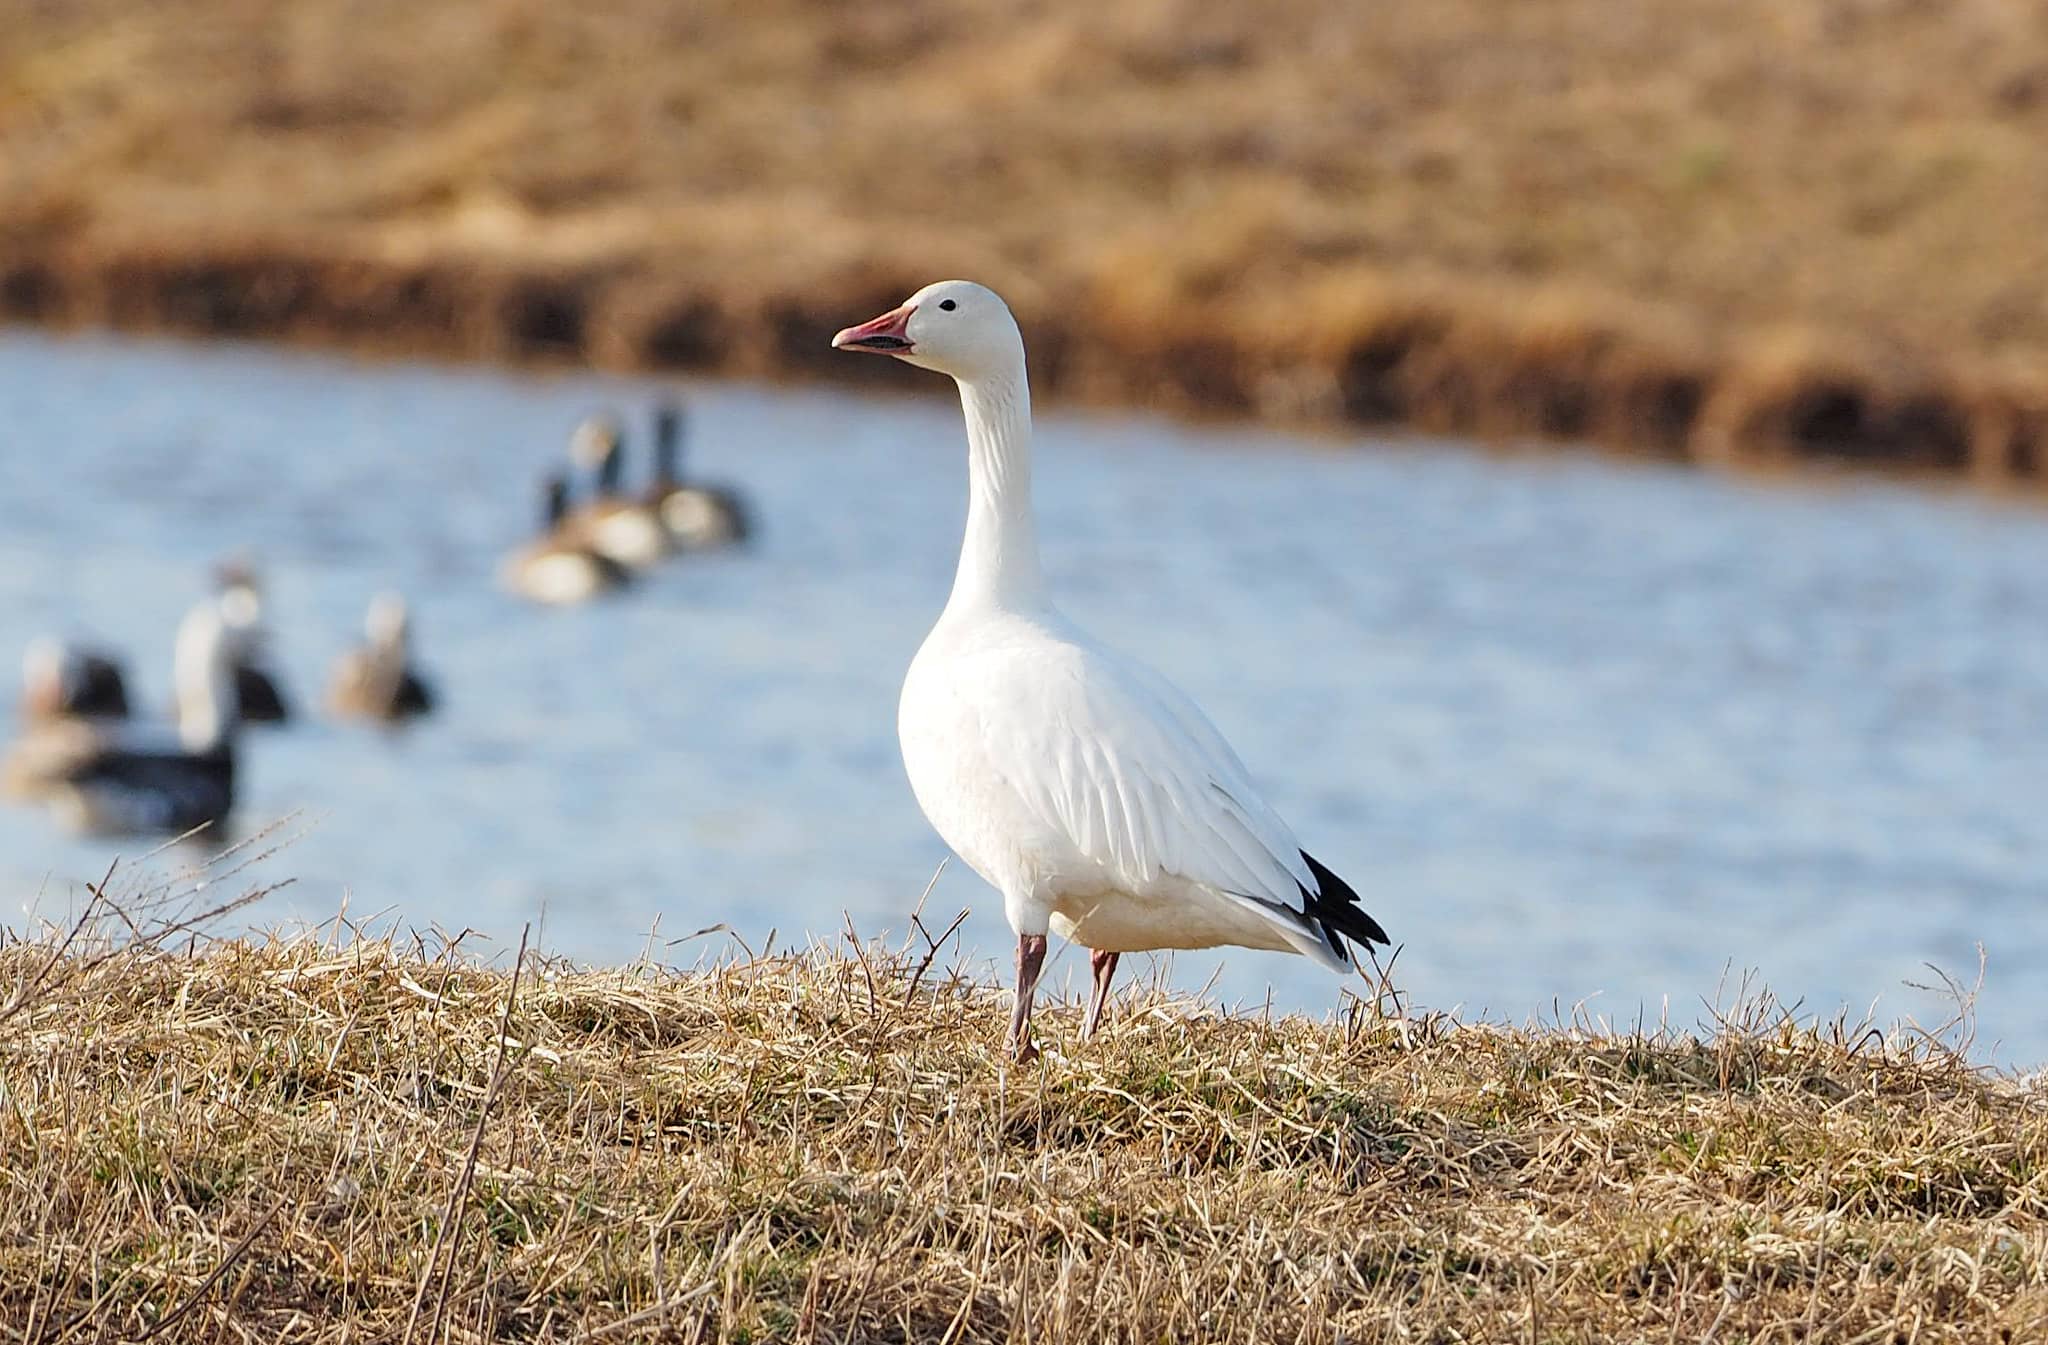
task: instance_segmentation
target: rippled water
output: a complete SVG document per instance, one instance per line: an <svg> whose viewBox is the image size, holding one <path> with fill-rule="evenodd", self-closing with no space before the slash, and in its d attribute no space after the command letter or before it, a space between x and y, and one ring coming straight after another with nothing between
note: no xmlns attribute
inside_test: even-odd
<svg viewBox="0 0 2048 1345"><path fill-rule="evenodd" d="M1985 947L1979 1054L2024 1063L2048 1053L2048 511L1882 484L1771 486L1569 455L1503 459L1446 445L1318 444L1255 432L1043 414L1037 487L1048 569L1070 615L1159 665L1203 701L1310 848L1352 882L1400 942L1399 979L1421 1004L1520 1019L1589 999L1593 1013L1691 1023L1745 968L1810 1011L1942 1017L1925 962L1973 979ZM766 525L752 552L676 563L631 598L570 612L536 610L496 591L492 570L530 523L532 481L581 414L615 404L641 423L654 383L371 364L266 351L0 333L0 651L49 629L85 630L130 649L148 698L168 698L170 635L216 557L248 544L266 561L280 662L307 703L378 587L407 591L447 713L397 738L317 721L247 742L247 822L306 809L312 830L261 871L297 880L255 919L355 915L479 930L509 946L534 918L549 949L597 961L638 955L657 916L665 938L726 920L749 941L898 931L943 851L915 809L893 743L898 679L949 586L965 491L957 405L937 377L907 379L904 401L717 384L689 389L697 470L745 487ZM118 847L63 836L37 811L0 809L0 883L10 910L61 907ZM1174 976L1230 999L1319 1011L1337 1003L1340 983L1292 958L1181 956ZM970 952L1005 960L1010 943L994 896L956 865L930 897L942 920L967 905ZM1086 982L1085 960L1067 953L1051 978Z"/></svg>

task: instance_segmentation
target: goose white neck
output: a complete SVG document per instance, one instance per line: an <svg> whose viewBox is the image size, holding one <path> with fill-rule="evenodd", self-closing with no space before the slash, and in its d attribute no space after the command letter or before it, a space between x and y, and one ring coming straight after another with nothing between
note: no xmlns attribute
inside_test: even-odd
<svg viewBox="0 0 2048 1345"><path fill-rule="evenodd" d="M1043 585L1031 501L1031 413L1027 378L1021 362L1012 373L959 382L969 449L969 505L961 554L948 611L981 607L1028 608L1041 601Z"/></svg>
<svg viewBox="0 0 2048 1345"><path fill-rule="evenodd" d="M175 681L178 735L186 750L197 753L210 751L224 744L238 718L238 704L228 631L217 613L202 609L187 618L179 632L175 653Z"/></svg>

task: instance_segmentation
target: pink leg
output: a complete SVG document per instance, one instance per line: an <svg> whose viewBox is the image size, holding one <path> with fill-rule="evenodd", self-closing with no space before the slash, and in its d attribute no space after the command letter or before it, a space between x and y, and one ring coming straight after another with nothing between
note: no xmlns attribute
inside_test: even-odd
<svg viewBox="0 0 2048 1345"><path fill-rule="evenodd" d="M1047 948L1047 936L1043 934L1020 935L1017 954L1018 976L1016 999L1008 1045L1014 1059L1019 1063L1028 1063L1037 1057L1038 1051L1031 1041L1030 1022L1035 989Z"/></svg>
<svg viewBox="0 0 2048 1345"><path fill-rule="evenodd" d="M1099 1027L1109 994L1110 986L1121 954L1115 952L1097 951L1091 951L1091 967L1093 975L1093 986L1090 1001L1084 1022L1082 1035L1084 1040L1091 1038Z"/></svg>

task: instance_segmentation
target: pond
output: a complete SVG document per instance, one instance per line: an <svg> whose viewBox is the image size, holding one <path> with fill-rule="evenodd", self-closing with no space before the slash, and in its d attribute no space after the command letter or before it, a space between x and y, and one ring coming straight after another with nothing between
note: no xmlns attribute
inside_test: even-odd
<svg viewBox="0 0 2048 1345"><path fill-rule="evenodd" d="M1107 641L1143 655L1202 702L1309 848L1352 883L1402 945L1396 979L1418 1005L1519 1020L1573 1013L1691 1025L1749 976L1808 1013L1946 1018L1929 964L1974 983L1978 1056L2025 1065L2048 1056L2048 512L1888 482L1764 484L1565 452L1510 457L1445 442L1308 439L1131 417L1041 413L1037 491L1048 576L1069 615ZM350 913L385 925L474 929L507 950L530 919L546 949L593 962L729 951L723 935L667 942L723 922L754 948L858 933L898 938L944 851L917 811L897 757L893 726L899 678L948 590L965 502L959 409L941 379L910 379L900 401L813 390L373 363L256 348L1 332L0 651L48 631L84 632L125 649L152 710L168 701L171 633L221 557L248 548L264 565L277 662L306 710L377 589L404 591L446 712L398 735L309 718L245 739L243 829L294 813L294 841L249 876L294 883L246 916L261 927ZM533 608L496 587L497 561L533 529L537 482L583 414L617 408L640 446L654 399L673 391L690 407L690 470L743 489L763 524L750 550L676 560L631 594L573 610ZM10 924L76 907L83 881L143 844L71 837L38 810L0 808L0 890ZM1338 1005L1342 983L1293 958L1245 952L1175 958L1167 974L1226 1003L1320 1013ZM1011 942L994 895L954 864L926 903L937 926L967 907L962 957L984 975L1005 977ZM1047 983L1086 985L1086 957L1063 952Z"/></svg>

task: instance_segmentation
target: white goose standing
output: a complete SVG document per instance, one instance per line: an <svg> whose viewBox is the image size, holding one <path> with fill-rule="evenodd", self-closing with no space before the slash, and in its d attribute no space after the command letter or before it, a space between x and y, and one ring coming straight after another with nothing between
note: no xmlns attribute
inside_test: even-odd
<svg viewBox="0 0 2048 1345"><path fill-rule="evenodd" d="M923 288L897 309L835 335L834 348L885 354L952 376L959 387L967 427L970 493L963 547L950 599L907 672L899 708L900 744L915 796L940 836L1001 895L1018 942L1017 996L1008 1045L1020 1062L1032 1059L1031 1005L1050 930L1091 949L1093 987L1083 1035L1096 1030L1121 952L1234 945L1301 953L1340 973L1352 965L1347 939L1369 945L1388 938L1348 886L1306 852L1260 795L1241 761L1194 703L1155 671L1092 640L1052 607L1042 580L1030 498L1030 409L1022 335L1002 298L977 283L947 280Z"/></svg>

